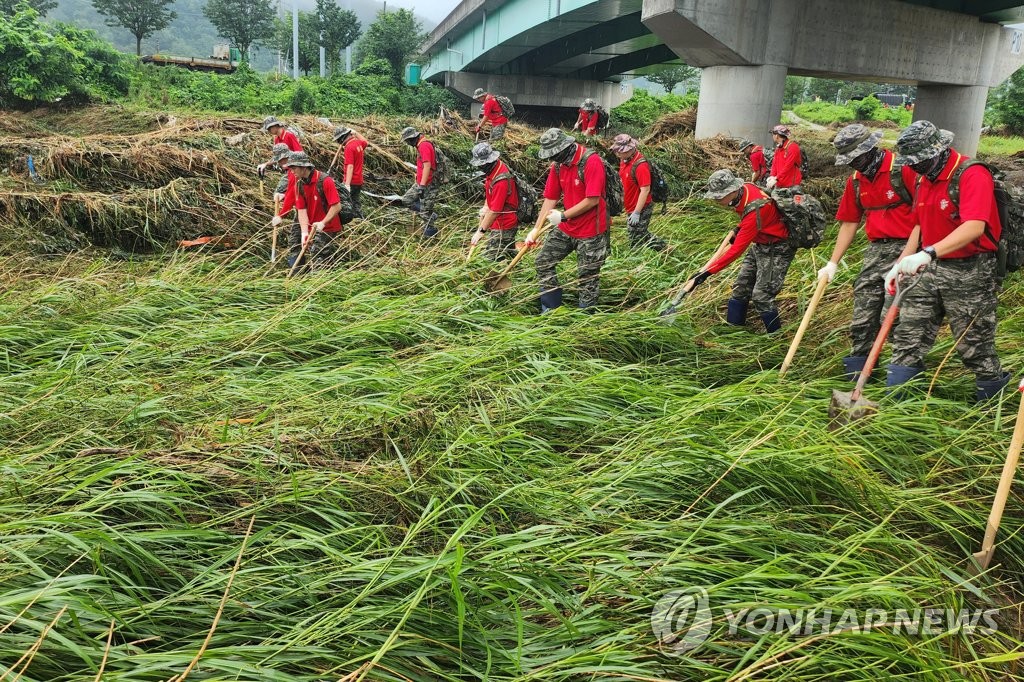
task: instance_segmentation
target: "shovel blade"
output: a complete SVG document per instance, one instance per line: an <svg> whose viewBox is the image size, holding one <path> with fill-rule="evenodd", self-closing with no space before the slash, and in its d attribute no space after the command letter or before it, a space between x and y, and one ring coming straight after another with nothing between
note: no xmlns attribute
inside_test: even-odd
<svg viewBox="0 0 1024 682"><path fill-rule="evenodd" d="M485 290L491 293L503 293L511 289L512 285L511 278L507 276L501 276L497 273L491 273L485 278L484 283Z"/></svg>
<svg viewBox="0 0 1024 682"><path fill-rule="evenodd" d="M874 402L861 397L854 401L851 392L833 390L829 411L830 422L829 429L835 430L857 420L866 418L878 412L878 404Z"/></svg>
<svg viewBox="0 0 1024 682"><path fill-rule="evenodd" d="M969 576L976 576L988 569L990 563L994 553L995 545L986 550L984 549L978 552L972 554L971 561L967 568L967 572Z"/></svg>

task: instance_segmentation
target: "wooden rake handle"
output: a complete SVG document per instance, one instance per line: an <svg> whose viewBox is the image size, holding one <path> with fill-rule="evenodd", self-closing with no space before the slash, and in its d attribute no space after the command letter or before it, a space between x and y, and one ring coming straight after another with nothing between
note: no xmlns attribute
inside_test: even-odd
<svg viewBox="0 0 1024 682"><path fill-rule="evenodd" d="M507 276L522 259L530 249L525 244L522 248L518 250L516 255L494 281L499 280ZM538 234L538 239L546 233L550 226L544 225Z"/></svg>
<svg viewBox="0 0 1024 682"><path fill-rule="evenodd" d="M819 279L814 293L788 351L780 370L780 377L785 375L792 363L798 348L829 282L827 278L823 277Z"/></svg>
<svg viewBox="0 0 1024 682"><path fill-rule="evenodd" d="M863 367L855 387L850 397L851 405L860 399L866 384L877 362L886 340L894 325L904 295L920 282L922 276L918 275L912 277L910 283L904 286L900 286L901 276L897 278L897 292L884 318L879 331Z"/></svg>
<svg viewBox="0 0 1024 682"><path fill-rule="evenodd" d="M1015 474L1021 450L1024 445L1024 379L1022 379L1018 389L1022 394L1010 447L1005 461L992 507L986 526L981 552L984 556L979 563L983 570L987 567L993 552L997 533Z"/></svg>
<svg viewBox="0 0 1024 682"><path fill-rule="evenodd" d="M315 231L311 227L307 234L307 238L303 242L299 253L295 261L287 274L286 279L290 279L296 270L300 265L315 235Z"/></svg>

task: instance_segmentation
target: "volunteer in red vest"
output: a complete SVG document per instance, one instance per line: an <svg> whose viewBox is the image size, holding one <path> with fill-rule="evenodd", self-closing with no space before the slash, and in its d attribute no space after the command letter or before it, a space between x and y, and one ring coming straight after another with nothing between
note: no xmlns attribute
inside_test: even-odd
<svg viewBox="0 0 1024 682"><path fill-rule="evenodd" d="M276 212L271 220L271 224L275 229L282 223L284 219L295 207L296 185L296 175L287 167L292 153L285 144L275 144L273 160L284 173L281 178L275 191L275 206ZM290 228L288 240L290 245L288 260L289 267L293 264L298 255L301 243L300 228L297 219Z"/></svg>
<svg viewBox="0 0 1024 682"><path fill-rule="evenodd" d="M552 127L540 136L539 159L552 161L543 194L544 199L535 225L525 240L526 247L536 247L544 222L551 226L536 261L541 293L540 298L541 312L546 313L562 305L562 291L557 275L557 265L572 252L576 252L579 287L578 307L587 312L598 303L600 284L599 275L608 253L607 229L606 180L604 164L599 153L589 151L560 129ZM559 200L563 203L564 211L555 210Z"/></svg>
<svg viewBox="0 0 1024 682"><path fill-rule="evenodd" d="M364 137L346 126L338 126L334 129L333 138L336 143L344 145L343 156L343 184L350 194L352 201L353 207L360 218L363 218L360 199L362 189L364 182L363 171L365 150L369 142Z"/></svg>
<svg viewBox="0 0 1024 682"><path fill-rule="evenodd" d="M656 251L664 249L666 245L665 241L651 234L649 228L653 213L653 201L651 197L652 176L649 163L638 149L638 140L624 133L615 137L611 149L620 160L619 175L623 184L624 210L628 213L627 230L632 248L639 248L646 246Z"/></svg>
<svg viewBox="0 0 1024 682"><path fill-rule="evenodd" d="M863 253L862 266L853 288L853 314L850 330L852 345L851 354L843 359L847 378L855 382L865 363L891 299L885 296L885 278L893 263L899 258L915 225L912 196L917 176L909 167L896 164L895 153L877 147L883 133L870 131L865 125L852 124L839 131L833 142L836 152L836 165L847 165L855 171L848 179L836 215L840 225L837 241L829 261L818 273L818 277L832 281L837 272L838 264L852 243L862 220L869 244Z"/></svg>
<svg viewBox="0 0 1024 682"><path fill-rule="evenodd" d="M473 147L470 163L484 173L485 204L480 211L479 225L470 242L474 247L488 232L486 254L489 259L496 262L511 259L516 253L516 237L518 225L517 211L519 206L519 198L516 184L508 167L500 158L500 153L484 141Z"/></svg>
<svg viewBox="0 0 1024 682"><path fill-rule="evenodd" d="M508 119L496 97L480 88L474 91L473 99L482 104L481 118L476 127L474 132L478 134L485 122L490 125L490 140L494 141L504 138Z"/></svg>
<svg viewBox="0 0 1024 682"><path fill-rule="evenodd" d="M596 101L590 98L586 98L583 102L579 110L578 118L572 129L574 130L580 129L584 136L595 136L597 133L597 128L599 120L599 114Z"/></svg>
<svg viewBox="0 0 1024 682"><path fill-rule="evenodd" d="M944 318L948 321L962 363L975 374L977 402L996 397L1009 381L1010 375L1003 371L995 347L997 316L997 245L1002 233L992 173L984 165L974 165L951 146L953 133L938 129L930 121L920 120L903 130L897 140L898 163L909 165L921 178L914 195L915 226L899 261L887 275L886 286L892 294L898 286L911 286L913 277L920 278L901 300L900 323L893 335L893 349L886 382L890 387L906 383L923 371L925 357L931 349Z"/></svg>
<svg viewBox="0 0 1024 682"><path fill-rule="evenodd" d="M788 239L789 235L778 209L763 190L734 176L730 170L723 169L714 172L709 178L705 198L716 201L720 206L733 208L740 217L739 225L727 235L715 255L704 268L687 282L687 288L691 289L726 267L746 252L727 306L727 323L734 325L745 325L749 303L753 303L768 333L774 333L782 327L775 299L781 290L796 249Z"/></svg>
<svg viewBox="0 0 1024 682"><path fill-rule="evenodd" d="M769 168L764 153L764 149L761 145L757 145L748 140L742 140L740 144L740 152L745 152L751 165L752 173L750 181L756 184L760 184L767 175Z"/></svg>
<svg viewBox="0 0 1024 682"><path fill-rule="evenodd" d="M407 126L401 133L401 139L417 150L416 173L414 183L402 198L402 203L407 207L419 213L424 219L423 237L432 239L439 231L434 225L437 215L433 210L439 191L439 187L435 177L438 165L438 155L434 144L413 127Z"/></svg>
<svg viewBox="0 0 1024 682"><path fill-rule="evenodd" d="M766 187L770 190L776 187L783 188L795 187L800 185L803 179L800 167L802 159L802 153L799 145L790 139L791 132L787 126L777 125L770 130L776 148L773 157L769 176L766 182Z"/></svg>
<svg viewBox="0 0 1024 682"><path fill-rule="evenodd" d="M306 251L313 265L325 265L332 262L336 251L335 241L341 232L342 226L339 214L342 207L340 198L333 178L316 170L314 165L304 152L292 152L288 159L288 166L296 178L296 197L295 202L302 241L313 239Z"/></svg>
<svg viewBox="0 0 1024 682"><path fill-rule="evenodd" d="M272 116L268 116L263 120L262 129L273 136L272 144L286 144L291 151L304 151L295 133L287 128L285 123ZM261 177L265 174L266 166L273 164L273 160L257 166L257 170Z"/></svg>

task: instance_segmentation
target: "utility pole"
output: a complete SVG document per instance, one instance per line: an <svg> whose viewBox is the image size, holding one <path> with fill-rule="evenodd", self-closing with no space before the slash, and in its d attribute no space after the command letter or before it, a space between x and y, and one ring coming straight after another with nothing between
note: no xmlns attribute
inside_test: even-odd
<svg viewBox="0 0 1024 682"><path fill-rule="evenodd" d="M297 0L293 0L293 15L292 19L293 45L293 78L299 80L299 18Z"/></svg>
<svg viewBox="0 0 1024 682"><path fill-rule="evenodd" d="M351 73L352 69L351 62L351 45L347 45L345 48L345 69L346 73ZM352 5L351 0L347 0L346 5L346 9L351 11Z"/></svg>
<svg viewBox="0 0 1024 682"><path fill-rule="evenodd" d="M274 42L278 42L277 59L277 75L280 79L282 72L282 52L280 48L280 43L277 41ZM280 21L283 19L282 10L282 5L281 0L278 0L277 15L278 20Z"/></svg>
<svg viewBox="0 0 1024 682"><path fill-rule="evenodd" d="M319 33L319 73L321 78L326 77L326 66L325 68L326 54L323 44L323 33L322 29ZM318 22L322 27L323 23L323 17L321 13L318 13Z"/></svg>

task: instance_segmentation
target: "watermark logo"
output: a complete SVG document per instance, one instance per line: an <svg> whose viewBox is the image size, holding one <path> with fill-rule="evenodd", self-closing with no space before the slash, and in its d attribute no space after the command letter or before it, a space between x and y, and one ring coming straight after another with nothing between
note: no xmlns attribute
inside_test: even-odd
<svg viewBox="0 0 1024 682"><path fill-rule="evenodd" d="M677 654L681 654L700 646L711 634L712 616L709 606L707 589L701 588L685 588L671 591L662 596L655 605L651 614L652 629L661 644L669 647Z"/></svg>
<svg viewBox="0 0 1024 682"><path fill-rule="evenodd" d="M722 608L717 622L728 626L721 634L729 637L748 638L774 634L795 637L835 636L853 632L861 633L883 628L897 635L926 637L959 632L989 635L998 631L996 619L997 609L940 609L936 608L888 609L771 608L763 607ZM710 607L708 593L705 588L674 589L662 596L651 611L651 628L658 641L676 656L697 648L709 638L715 618Z"/></svg>

